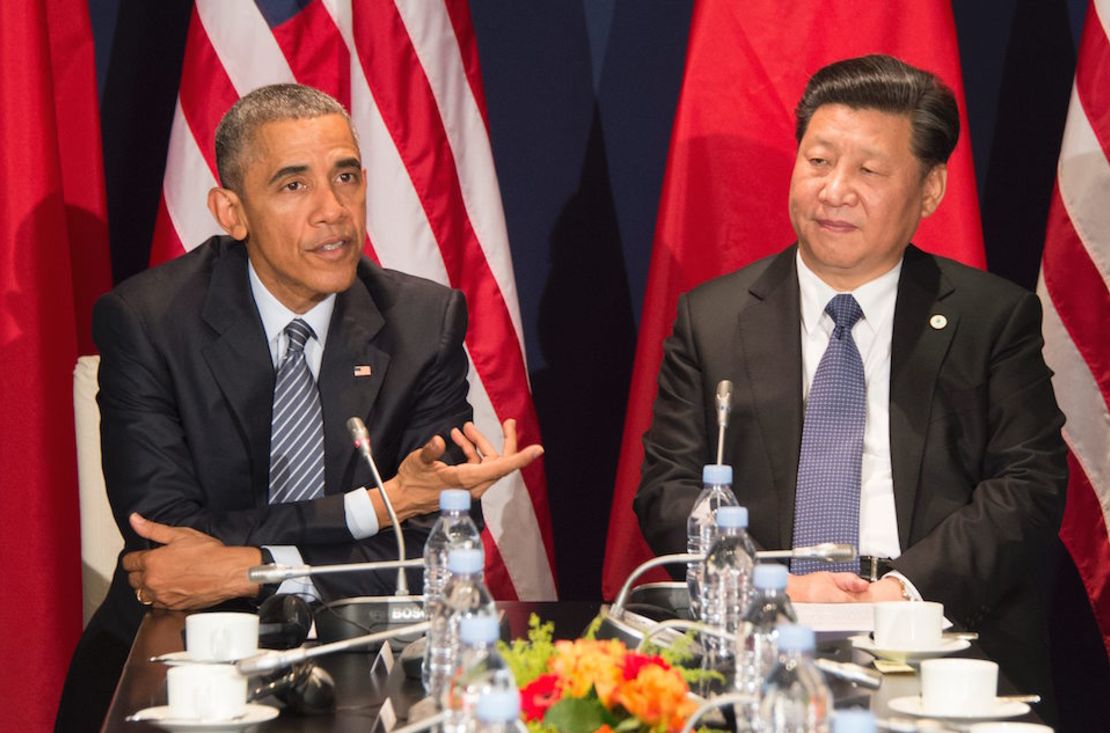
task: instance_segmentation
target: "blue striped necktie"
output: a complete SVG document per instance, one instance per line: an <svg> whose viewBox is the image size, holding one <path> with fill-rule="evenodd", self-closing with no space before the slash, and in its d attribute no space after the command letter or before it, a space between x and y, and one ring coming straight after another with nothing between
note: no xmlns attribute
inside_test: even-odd
<svg viewBox="0 0 1110 733"><path fill-rule="evenodd" d="M861 470L866 412L866 385L862 360L850 330L863 314L859 305L851 294L839 294L832 298L825 309L836 325L816 371L806 404L795 500L793 546L798 547L826 542L845 543L858 547ZM795 560L791 561L791 571L799 575L821 570L859 572L859 563L827 563L822 560Z"/></svg>
<svg viewBox="0 0 1110 733"><path fill-rule="evenodd" d="M304 348L307 340L316 334L304 320L298 318L289 323L285 330L288 340L288 347L276 375L272 415L269 500L271 504L313 499L324 494L324 460L322 410L316 382L306 362Z"/></svg>

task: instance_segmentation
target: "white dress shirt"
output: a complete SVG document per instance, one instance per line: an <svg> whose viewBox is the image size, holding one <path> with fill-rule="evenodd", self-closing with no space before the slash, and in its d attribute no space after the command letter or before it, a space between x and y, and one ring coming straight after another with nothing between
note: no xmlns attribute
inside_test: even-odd
<svg viewBox="0 0 1110 733"><path fill-rule="evenodd" d="M893 489L889 423L889 395L893 322L902 260L893 269L850 292L862 309L863 315L852 328L852 335L863 363L866 386L867 405L861 473L859 554L894 559L901 554ZM839 292L823 281L805 265L799 252L796 256L800 295L802 353L803 403L807 398L817 369L835 325L832 319L824 310L829 301ZM896 575L905 582L912 596L917 592L903 575Z"/></svg>
<svg viewBox="0 0 1110 733"><path fill-rule="evenodd" d="M305 359L314 379L318 379L329 327L335 304L335 295L331 294L304 314L297 314L285 307L266 287L259 277L252 263L248 262L250 289L261 319L275 370L284 358L289 341L284 329L293 320L300 317L313 329L314 337L309 338L304 347ZM355 488L344 496L346 524L354 540L359 540L376 534L379 528L378 521L367 491L363 488ZM295 565L303 562L297 546L266 546L277 563ZM285 580L279 588L279 592L304 594L319 597L311 578Z"/></svg>

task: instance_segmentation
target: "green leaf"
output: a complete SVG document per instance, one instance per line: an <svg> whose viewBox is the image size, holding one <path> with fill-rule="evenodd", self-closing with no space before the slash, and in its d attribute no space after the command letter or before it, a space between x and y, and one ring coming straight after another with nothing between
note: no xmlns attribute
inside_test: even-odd
<svg viewBox="0 0 1110 733"><path fill-rule="evenodd" d="M544 724L552 726L564 733L592 733L601 726L606 724L613 726L618 723L610 712L595 698L563 698L548 709L544 719Z"/></svg>
<svg viewBox="0 0 1110 733"><path fill-rule="evenodd" d="M547 672L548 659L555 653L553 640L554 626L552 622L543 623L534 612L529 618L528 640L516 639L509 644L499 641L497 647L512 671L518 687L523 688L538 677Z"/></svg>

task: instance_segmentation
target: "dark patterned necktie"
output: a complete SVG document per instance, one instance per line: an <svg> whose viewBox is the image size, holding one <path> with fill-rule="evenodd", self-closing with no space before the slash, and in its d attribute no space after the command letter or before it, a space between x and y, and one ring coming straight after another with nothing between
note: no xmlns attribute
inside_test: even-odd
<svg viewBox="0 0 1110 733"><path fill-rule="evenodd" d="M304 348L308 339L315 335L310 327L303 319L295 319L284 329L288 339L288 347L277 372L273 403L270 466L270 503L282 503L316 498L324 494L324 460L322 410L316 382L305 360Z"/></svg>
<svg viewBox="0 0 1110 733"><path fill-rule="evenodd" d="M858 548L861 469L866 412L866 388L863 363L851 333L852 326L864 315L857 301L850 294L839 294L830 300L825 310L833 319L835 327L816 371L806 406L796 489L793 543L795 548L824 542L847 543ZM799 575L820 570L859 572L859 563L827 563L823 561L794 559L791 563L791 571Z"/></svg>

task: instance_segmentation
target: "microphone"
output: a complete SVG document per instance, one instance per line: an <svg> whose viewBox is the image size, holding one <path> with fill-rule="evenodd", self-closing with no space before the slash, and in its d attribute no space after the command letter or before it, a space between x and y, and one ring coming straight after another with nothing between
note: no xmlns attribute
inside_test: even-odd
<svg viewBox="0 0 1110 733"><path fill-rule="evenodd" d="M261 653L239 661L235 665L238 672L246 677L285 668L312 658L340 651L345 651L402 636L423 633L431 626L427 621L378 632L311 647L303 646L286 651Z"/></svg>
<svg viewBox="0 0 1110 733"><path fill-rule="evenodd" d="M347 420L346 425L357 449L369 466L372 477L384 503L392 524L398 551L398 558L403 560L406 556L405 542L398 519L388 495L385 489L371 451L369 432L361 418L354 416ZM403 566L398 568L396 595L403 596L410 595Z"/></svg>
<svg viewBox="0 0 1110 733"><path fill-rule="evenodd" d="M728 420L731 412L732 392L733 386L731 380L723 379L717 385L715 398L718 430L717 455L717 465L723 465L724 442Z"/></svg>
<svg viewBox="0 0 1110 733"><path fill-rule="evenodd" d="M304 577L321 574L382 570L421 567L424 563L420 557L411 559L378 561L317 566L271 564L254 566L248 569L248 580L253 583L266 584L275 584L291 578Z"/></svg>

